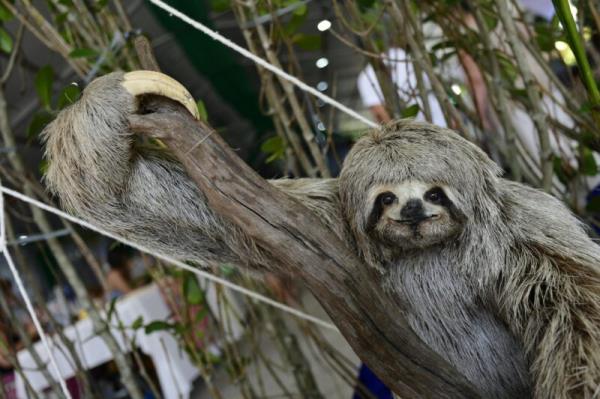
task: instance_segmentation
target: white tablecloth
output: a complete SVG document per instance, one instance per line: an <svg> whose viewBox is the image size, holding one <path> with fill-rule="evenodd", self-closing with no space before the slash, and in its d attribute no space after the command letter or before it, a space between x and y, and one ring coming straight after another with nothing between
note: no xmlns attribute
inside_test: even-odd
<svg viewBox="0 0 600 399"><path fill-rule="evenodd" d="M192 383L199 373L172 335L166 331L159 331L146 335L142 328L135 333L131 331L126 332L130 339L136 334L135 342L141 351L152 359L159 379L159 383L165 399L188 398L192 387ZM115 310L125 326L130 326L138 317L142 316L145 324L155 320L167 321L171 313L160 293L158 286L153 284L133 292L116 303ZM113 356L104 342L94 331L90 318L80 321L64 330L65 336L73 342L84 367L90 369L112 360ZM22 350L17 354L20 364L33 389L40 392L50 385L41 373L33 370L37 367L28 350ZM63 378L69 378L75 375L72 361L65 356L68 353L59 340L54 338L52 349ZM18 397L22 399L28 398L22 378L17 374L16 384ZM48 355L39 341L33 346L43 361L47 363ZM124 342L122 332L114 328L112 332L124 351L129 351ZM117 325L114 315L111 324Z"/></svg>

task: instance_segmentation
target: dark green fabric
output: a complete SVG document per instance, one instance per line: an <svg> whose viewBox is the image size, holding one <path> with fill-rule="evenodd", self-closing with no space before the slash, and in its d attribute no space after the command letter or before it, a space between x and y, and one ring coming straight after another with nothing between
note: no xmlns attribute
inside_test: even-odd
<svg viewBox="0 0 600 399"><path fill-rule="evenodd" d="M149 6L153 13L164 28L175 35L175 39L185 52L188 58L198 72L210 80L215 89L223 99L233 106L239 113L253 124L260 135L272 127L272 121L260 112L258 104L258 95L249 83L246 72L233 56L232 50L213 40L201 32L176 18L171 17L165 11L150 4ZM205 1L199 0L170 0L169 4L194 19L212 28L212 22L208 19L209 7Z"/></svg>

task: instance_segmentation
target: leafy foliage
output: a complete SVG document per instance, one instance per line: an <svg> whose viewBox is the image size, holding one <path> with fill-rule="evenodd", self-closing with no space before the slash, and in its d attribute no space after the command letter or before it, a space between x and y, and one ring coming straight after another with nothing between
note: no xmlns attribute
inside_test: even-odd
<svg viewBox="0 0 600 399"><path fill-rule="evenodd" d="M92 49L88 48L78 48L73 50L69 53L69 57L74 58L96 58L99 56L98 52Z"/></svg>
<svg viewBox="0 0 600 399"><path fill-rule="evenodd" d="M63 89L60 93L57 103L57 109L60 110L76 102L81 95L81 90L79 86L75 84L70 84Z"/></svg>
<svg viewBox="0 0 600 399"><path fill-rule="evenodd" d="M204 103L202 100L198 100L197 103L197 107L199 115L201 120L206 121L208 121L208 116L206 108Z"/></svg>
<svg viewBox="0 0 600 399"><path fill-rule="evenodd" d="M52 88L54 80L54 70L50 65L46 65L40 69L36 75L35 80L35 87L40 101L43 107L47 110L51 110Z"/></svg>
<svg viewBox="0 0 600 399"><path fill-rule="evenodd" d="M420 110L420 108L418 104L413 104L406 108L401 112L401 117L404 118L412 118L416 117Z"/></svg>
<svg viewBox="0 0 600 399"><path fill-rule="evenodd" d="M12 19L13 17L13 15L7 7L0 3L0 22L6 22Z"/></svg>
<svg viewBox="0 0 600 399"><path fill-rule="evenodd" d="M192 305L199 305L204 303L204 294L203 290L199 287L198 281L195 275L191 273L186 273L183 282L183 290L184 296L187 302Z"/></svg>
<svg viewBox="0 0 600 399"><path fill-rule="evenodd" d="M269 155L266 161L268 163L272 162L276 160L284 158L286 148L285 143L282 138L278 136L274 136L265 141L261 146L261 151Z"/></svg>
<svg viewBox="0 0 600 399"><path fill-rule="evenodd" d="M292 37L292 41L302 49L308 51L315 51L319 50L322 46L321 37L320 35L310 35L299 33Z"/></svg>

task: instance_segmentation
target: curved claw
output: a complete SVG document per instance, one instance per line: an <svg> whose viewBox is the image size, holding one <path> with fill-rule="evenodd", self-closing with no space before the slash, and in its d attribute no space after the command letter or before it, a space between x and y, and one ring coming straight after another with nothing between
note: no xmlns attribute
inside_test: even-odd
<svg viewBox="0 0 600 399"><path fill-rule="evenodd" d="M171 99L180 103L197 119L199 119L199 114L195 100L183 85L174 79L162 73L153 71L140 70L138 71L128 72L123 75L122 85L131 95L135 97L147 94L151 94L163 96Z"/></svg>

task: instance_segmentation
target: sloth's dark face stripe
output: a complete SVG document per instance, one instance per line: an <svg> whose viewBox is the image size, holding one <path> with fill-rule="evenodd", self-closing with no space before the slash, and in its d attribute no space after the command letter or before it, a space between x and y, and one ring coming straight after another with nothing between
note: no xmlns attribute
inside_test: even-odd
<svg viewBox="0 0 600 399"><path fill-rule="evenodd" d="M370 213L367 219L366 227L366 231L368 232L374 229L383 214L383 205L379 199L379 197L377 197L374 202Z"/></svg>

